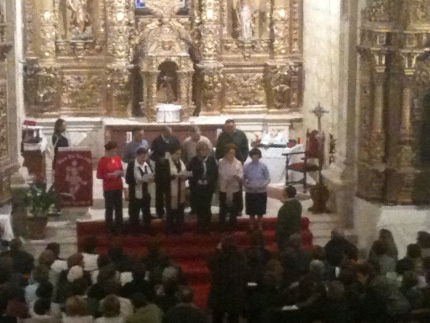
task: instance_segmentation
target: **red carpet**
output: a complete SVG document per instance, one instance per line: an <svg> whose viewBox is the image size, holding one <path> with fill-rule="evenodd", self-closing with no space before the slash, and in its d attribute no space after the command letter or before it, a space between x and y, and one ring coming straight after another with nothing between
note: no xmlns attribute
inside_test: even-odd
<svg viewBox="0 0 430 323"><path fill-rule="evenodd" d="M153 231L159 240L164 251L172 257L173 261L181 266L187 276L189 284L195 289L195 303L200 307L205 308L210 284L209 272L206 266L207 257L213 252L220 241L227 233L215 233L208 235L200 235L196 234L196 220L188 220L185 224L183 235L166 236L163 222L159 220L154 220L151 225ZM88 222L77 222L77 229L78 247L81 247L86 237L97 235L99 242L98 252L103 253L107 250L108 246L112 241L112 236L106 236L104 222L100 221L90 221ZM127 254L140 255L145 255L147 251L146 248L148 239L154 238L143 235L135 236L124 234L113 238L122 243L124 250ZM242 218L238 220L234 235L238 244L242 250L249 246L249 236L247 232L249 226L248 219ZM267 248L272 251L276 249L275 238L275 234L276 218L265 219L263 224L265 240Z"/></svg>

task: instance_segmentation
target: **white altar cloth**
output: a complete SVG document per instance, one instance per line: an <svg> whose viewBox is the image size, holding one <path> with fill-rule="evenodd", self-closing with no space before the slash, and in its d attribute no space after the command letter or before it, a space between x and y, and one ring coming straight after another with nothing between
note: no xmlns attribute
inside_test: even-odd
<svg viewBox="0 0 430 323"><path fill-rule="evenodd" d="M3 226L4 230L4 234L2 238L5 240L9 241L13 239L15 237L14 236L11 224L11 220L12 206L8 204L0 208L0 224Z"/></svg>
<svg viewBox="0 0 430 323"><path fill-rule="evenodd" d="M156 109L157 107L157 122L163 123L167 123L180 122L180 111L182 108L182 106L173 104L157 104Z"/></svg>
<svg viewBox="0 0 430 323"><path fill-rule="evenodd" d="M262 152L262 156L261 161L267 165L271 179L271 183L285 183L286 160L286 156L283 156L283 154L288 153L304 152L304 145L300 144L293 147L281 148L274 147L264 148L259 148ZM301 153L296 155L292 155L290 159L290 163L295 163L300 162L303 156ZM298 176L302 175L295 172L289 170L289 178L292 180L299 180Z"/></svg>

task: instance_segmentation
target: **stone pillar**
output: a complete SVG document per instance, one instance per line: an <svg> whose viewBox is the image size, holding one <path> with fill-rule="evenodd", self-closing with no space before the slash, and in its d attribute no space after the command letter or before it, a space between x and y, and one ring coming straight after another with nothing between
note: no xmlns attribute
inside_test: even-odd
<svg viewBox="0 0 430 323"><path fill-rule="evenodd" d="M224 78L223 73L223 65L215 63L216 64L200 65L199 67L201 70L202 79L201 90L201 94L202 104L200 114L202 116L211 116L220 114L218 107L222 107L220 96L223 86L223 82Z"/></svg>
<svg viewBox="0 0 430 323"><path fill-rule="evenodd" d="M148 122L156 122L157 112L156 108L157 102L157 97L156 99L157 91L157 80L159 72L157 71L149 71L143 72L144 88L144 104L143 108L144 108L143 112L145 117L147 118Z"/></svg>
<svg viewBox="0 0 430 323"><path fill-rule="evenodd" d="M130 46L130 26L129 15L131 2L128 0L115 0L109 2L108 8L109 32L108 52L113 58L113 62L108 67L108 86L112 92L112 116L123 117L131 116L131 110L129 106L130 98L130 89L129 84L130 68L133 67L129 64Z"/></svg>

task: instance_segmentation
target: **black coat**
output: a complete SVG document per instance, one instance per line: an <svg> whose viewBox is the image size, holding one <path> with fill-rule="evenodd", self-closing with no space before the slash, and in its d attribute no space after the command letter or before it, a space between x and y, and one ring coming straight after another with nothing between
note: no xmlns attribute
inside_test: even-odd
<svg viewBox="0 0 430 323"><path fill-rule="evenodd" d="M134 174L135 160L133 160L133 161L129 163L126 170L125 179L126 183L129 185L129 198L134 200L135 196L136 182ZM147 191L148 183L143 183L142 185L142 189L144 192ZM150 167L151 171L152 173L153 171L151 167L148 162L148 166Z"/></svg>
<svg viewBox="0 0 430 323"><path fill-rule="evenodd" d="M190 187L193 191L193 189L200 189L200 185L197 184L199 180L207 180L207 185L205 185L205 188L213 192L215 189L217 182L218 172L218 168L217 163L215 157L210 155L206 160L206 177L204 177L204 170L202 162L198 156L193 157L189 163L187 169L193 173L193 176L189 180Z"/></svg>
<svg viewBox="0 0 430 323"><path fill-rule="evenodd" d="M158 162L160 159L165 157L166 152L168 152L173 148L178 148L180 147L180 143L178 139L176 137L172 136L169 141L169 142L164 141L163 137L160 135L154 139L152 143L151 148L152 153L150 158L156 162Z"/></svg>

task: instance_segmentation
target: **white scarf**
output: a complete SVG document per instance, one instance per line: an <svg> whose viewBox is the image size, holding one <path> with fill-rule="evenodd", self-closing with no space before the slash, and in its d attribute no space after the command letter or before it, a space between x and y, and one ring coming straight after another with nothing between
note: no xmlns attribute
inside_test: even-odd
<svg viewBox="0 0 430 323"><path fill-rule="evenodd" d="M175 164L171 157L167 160L169 161L170 173L171 176L175 176L175 178L171 180L170 184L171 192L171 208L174 210L178 209L179 205L185 203L186 188L185 184L185 180L180 178L177 176L179 173ZM181 173L186 170L185 164L179 159ZM180 200L178 200L179 194L180 190Z"/></svg>
<svg viewBox="0 0 430 323"><path fill-rule="evenodd" d="M134 171L134 175L136 183L135 190L135 196L138 200L143 198L143 183L146 182L143 176L140 171L141 169L143 172L143 174L149 174L153 173L151 168L149 164L146 162L142 165L140 165L135 159Z"/></svg>

